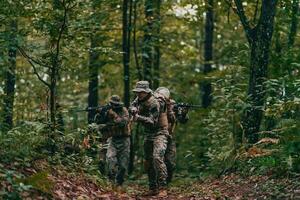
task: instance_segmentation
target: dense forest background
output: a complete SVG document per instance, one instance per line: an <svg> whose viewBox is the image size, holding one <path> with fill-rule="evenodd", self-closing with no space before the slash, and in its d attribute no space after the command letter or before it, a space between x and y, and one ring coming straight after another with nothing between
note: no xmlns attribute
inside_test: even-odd
<svg viewBox="0 0 300 200"><path fill-rule="evenodd" d="M2 0L0 4L0 159L1 194L6 199L23 196L25 191L37 190L51 197L51 184L45 181L50 169L62 167L74 172L79 171L97 180L97 184L106 184L98 152L106 146L101 141L101 134L91 131L88 125L93 122L94 111L85 112L79 110L105 104L113 93L121 96L127 107L135 96L131 91L138 80L148 80L154 90L159 86L164 86L170 89L172 98L179 102L202 105L202 109L191 109L189 123L176 126L177 148L177 172L175 184L182 184L186 181L204 180L208 177L219 177L230 172L237 172L244 174L274 175L279 177L298 174L300 170L300 128L299 124L300 114L300 41L298 28L299 16L299 0L172 0L168 1L152 0L22 0L18 1ZM142 147L143 130L138 126L132 130L131 180L139 181L143 180ZM82 143L88 136L90 148Z"/></svg>

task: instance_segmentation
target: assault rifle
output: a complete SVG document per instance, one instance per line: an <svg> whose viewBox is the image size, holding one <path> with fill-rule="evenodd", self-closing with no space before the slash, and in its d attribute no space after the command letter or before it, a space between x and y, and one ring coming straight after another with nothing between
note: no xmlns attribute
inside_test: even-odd
<svg viewBox="0 0 300 200"><path fill-rule="evenodd" d="M200 105L196 105L185 103L176 103L175 102L174 107L173 111L175 112L176 117L179 122L183 124L187 122L189 118L189 116L187 114L189 109L198 109L203 107Z"/></svg>

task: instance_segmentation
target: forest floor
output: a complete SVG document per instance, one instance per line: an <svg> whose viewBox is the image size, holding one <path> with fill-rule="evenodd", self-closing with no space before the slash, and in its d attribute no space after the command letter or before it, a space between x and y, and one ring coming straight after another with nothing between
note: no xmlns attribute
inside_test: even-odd
<svg viewBox="0 0 300 200"><path fill-rule="evenodd" d="M243 199L300 199L300 185L298 181L290 178L273 178L269 176L249 176L243 177L236 174L230 174L219 178L211 179L204 181L196 181L178 184L170 186L167 197L161 198L153 196L152 197L146 196L147 190L145 184L138 184L132 181L131 181L124 186L121 191L113 189L109 187L101 189L90 182L84 181L84 179L73 178L60 178L56 179L54 194L55 197L59 199L70 199L75 197L77 199L93 199L114 200L123 199L134 200L132 199L141 200L153 200L160 199L173 200L177 199L184 200L203 200L226 199L236 199L234 200Z"/></svg>
<svg viewBox="0 0 300 200"><path fill-rule="evenodd" d="M34 188L29 191L22 192L22 199L90 199L117 200L122 199L135 200L144 200L148 199L151 200L162 199L171 200L175 199L188 200L199 200L230 199L238 200L239 199L300 199L300 177L295 175L292 177L284 177L276 178L271 175L240 175L237 173L233 173L216 178L208 178L203 181L176 177L170 186L168 192L168 196L163 198L144 196L147 192L147 178L144 176L137 180L127 180L124 187L116 189L105 181L101 183L92 177L88 177L82 172L71 172L62 167L56 167L40 172L33 168L24 169L23 173L29 175L25 182L30 182ZM10 189L9 183L1 182L0 186Z"/></svg>

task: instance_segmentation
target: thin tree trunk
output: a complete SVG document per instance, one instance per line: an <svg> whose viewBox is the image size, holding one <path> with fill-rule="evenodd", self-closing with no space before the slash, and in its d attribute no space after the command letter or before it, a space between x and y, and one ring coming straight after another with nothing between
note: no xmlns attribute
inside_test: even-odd
<svg viewBox="0 0 300 200"><path fill-rule="evenodd" d="M295 41L295 37L297 33L298 20L299 4L299 0L293 0L292 9L292 15L290 31L288 38L288 47L292 47L293 46Z"/></svg>
<svg viewBox="0 0 300 200"><path fill-rule="evenodd" d="M213 51L213 41L214 21L213 4L213 0L208 0L207 5L206 18L205 27L205 31L204 52L204 60L205 62L204 67L204 71L203 71L205 75L212 71ZM202 94L203 92L202 99L202 105L205 109L206 108L211 104L212 98L211 94L212 92L212 87L210 82L206 81L204 81L202 87Z"/></svg>
<svg viewBox="0 0 300 200"><path fill-rule="evenodd" d="M154 41L154 53L153 72L153 88L155 88L159 87L160 71L160 59L161 55L160 48L160 35L161 21L160 10L161 4L161 0L155 0L155 6L154 13L155 11L154 17L155 15L154 24L154 36L155 34Z"/></svg>
<svg viewBox="0 0 300 200"><path fill-rule="evenodd" d="M277 56L280 56L282 52L281 36L281 34L279 30L277 29L279 29L278 26L276 31L276 27L274 32L275 40L275 52Z"/></svg>
<svg viewBox="0 0 300 200"><path fill-rule="evenodd" d="M50 106L50 117L52 134L54 134L54 133L56 129L56 107L57 89L57 81L58 63L57 59L54 54L52 60L52 65L50 69ZM54 138L54 135L53 136Z"/></svg>
<svg viewBox="0 0 300 200"><path fill-rule="evenodd" d="M49 145L51 154L52 153L53 155L57 149L56 140L57 121L56 119L57 107L56 109L57 103L58 94L57 92L58 88L58 84L57 83L59 78L59 74L61 67L61 61L60 57L61 43L62 37L67 27L66 25L67 21L68 8L66 6L65 1L61 2L57 0L53 0L53 8L54 10L63 9L63 18L62 22L61 19L57 19L53 22L56 24L59 24L59 28L57 29L58 33L57 35L55 34L50 34L50 41L54 41L54 47L55 47L53 51L51 51L51 56L50 77L50 84L49 88L50 92L50 112L51 128L51 132L49 136L50 141Z"/></svg>
<svg viewBox="0 0 300 200"><path fill-rule="evenodd" d="M12 20L9 25L8 30L9 28L9 35L10 33L8 44L9 42L8 49L8 65L9 65L7 70L5 73L5 84L4 89L5 93L4 104L3 113L4 111L3 122L3 131L6 131L5 132L9 130L13 127L13 108L15 92L15 84L16 78L15 74L16 68L16 62L17 40L17 30L18 32L17 20Z"/></svg>
<svg viewBox="0 0 300 200"><path fill-rule="evenodd" d="M130 53L131 35L132 19L133 1L131 0L124 0L123 3L123 55L124 75L124 102L126 107L129 107L130 103L130 73L129 69L130 59ZM133 172L134 162L133 139L133 136L131 136L130 139L131 143L130 144L130 156L128 168L129 173Z"/></svg>
<svg viewBox="0 0 300 200"><path fill-rule="evenodd" d="M123 43L123 59L124 73L123 78L124 76L124 102L126 107L128 107L130 102L130 73L129 69L130 55L130 37L129 24L131 24L131 13L132 1L130 0L123 0L123 16L122 20L123 24L123 37L122 35ZM129 10L130 8L130 12L129 14Z"/></svg>
<svg viewBox="0 0 300 200"><path fill-rule="evenodd" d="M89 55L89 86L88 103L88 107L96 107L98 104L98 69L97 60L100 54L93 49L98 46L96 41L95 36L92 36L91 41L91 49ZM89 124L93 123L96 112L95 110L90 110L88 113L88 122Z"/></svg>
<svg viewBox="0 0 300 200"><path fill-rule="evenodd" d="M144 79L148 81L150 85L151 89L153 85L152 79L153 81L152 69L153 71L153 27L154 11L153 13L154 7L153 0L146 0L145 3L145 9L146 25L144 31L144 37L142 53L142 57L144 72Z"/></svg>
<svg viewBox="0 0 300 200"><path fill-rule="evenodd" d="M134 0L133 13L133 48L135 60L136 67L137 69L138 79L141 80L143 79L143 76L141 68L139 63L138 56L137 47L136 34L137 22L137 18L138 0Z"/></svg>

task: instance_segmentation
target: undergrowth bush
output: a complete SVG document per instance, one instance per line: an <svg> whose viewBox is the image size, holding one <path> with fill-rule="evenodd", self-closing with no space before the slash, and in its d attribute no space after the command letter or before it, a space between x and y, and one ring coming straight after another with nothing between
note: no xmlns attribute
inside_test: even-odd
<svg viewBox="0 0 300 200"><path fill-rule="evenodd" d="M19 162L26 165L31 161L45 156L45 150L44 148L46 144L47 139L46 132L47 130L46 125L38 122L32 122L26 121L6 133L0 133L0 162L3 163Z"/></svg>

